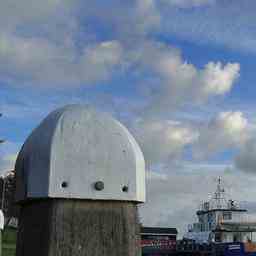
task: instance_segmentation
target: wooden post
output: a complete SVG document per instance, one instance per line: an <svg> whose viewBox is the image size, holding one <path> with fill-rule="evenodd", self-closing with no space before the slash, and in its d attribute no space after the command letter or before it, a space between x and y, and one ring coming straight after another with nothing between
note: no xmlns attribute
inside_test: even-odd
<svg viewBox="0 0 256 256"><path fill-rule="evenodd" d="M141 255L139 242L139 229L137 211L137 206L133 203L92 201L55 199L53 200L48 200L32 201L21 208L17 247L17 256L82 256L86 255L91 256L137 256Z"/></svg>
<svg viewBox="0 0 256 256"><path fill-rule="evenodd" d="M32 134L23 146L16 162L16 197L20 205L20 211L16 255L21 256L140 256L140 232L137 208L137 204L145 200L145 173L143 156L135 141L124 127L111 118L81 107L68 107L52 113ZM57 129L60 121L61 129Z"/></svg>

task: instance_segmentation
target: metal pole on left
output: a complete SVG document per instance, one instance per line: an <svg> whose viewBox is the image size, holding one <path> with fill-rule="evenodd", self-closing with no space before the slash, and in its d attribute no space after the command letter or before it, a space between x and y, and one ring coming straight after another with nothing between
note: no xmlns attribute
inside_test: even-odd
<svg viewBox="0 0 256 256"><path fill-rule="evenodd" d="M5 184L5 180L3 176L3 180L2 195L1 207L0 214L0 226L1 226L0 229L0 256L2 256L2 234L4 226L4 217L3 211L4 201L4 196ZM5 141L2 139L0 139L0 144L1 144ZM0 117L2 117L2 113L0 113ZM1 225L2 224L3 222L3 225Z"/></svg>

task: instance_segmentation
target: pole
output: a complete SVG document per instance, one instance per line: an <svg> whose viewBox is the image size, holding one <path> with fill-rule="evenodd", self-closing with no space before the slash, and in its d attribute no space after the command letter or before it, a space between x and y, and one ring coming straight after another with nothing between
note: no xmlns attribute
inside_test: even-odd
<svg viewBox="0 0 256 256"><path fill-rule="evenodd" d="M1 221L0 222L0 227L1 225L0 230L0 256L2 256L2 234L4 227L4 213L3 215L4 209L3 210L4 202L4 197L5 183L5 179L3 176L3 188L2 195L1 210L2 210L0 214ZM0 139L0 144L4 143L4 140L2 139ZM2 113L0 113L0 117L2 117Z"/></svg>
<svg viewBox="0 0 256 256"><path fill-rule="evenodd" d="M54 199L56 200L44 200L36 202L32 202L25 205L21 209L16 256L82 256L86 255L91 256L141 256L139 242L139 227L137 211L137 207L134 203L120 202L87 201L77 200Z"/></svg>
<svg viewBox="0 0 256 256"><path fill-rule="evenodd" d="M4 215L1 209L0 212L0 256L2 256L2 237L4 228L4 224L5 220L4 219Z"/></svg>
<svg viewBox="0 0 256 256"><path fill-rule="evenodd" d="M0 176L4 179L3 180L2 195L1 208L3 212L4 203L4 199L5 187L5 177L4 176ZM0 139L0 144L5 142L4 141L3 139ZM0 113L0 117L2 117L2 113Z"/></svg>
<svg viewBox="0 0 256 256"><path fill-rule="evenodd" d="M4 213L4 206L5 192L5 178L3 175L3 189L2 187L3 191L2 189L2 195L1 208Z"/></svg>

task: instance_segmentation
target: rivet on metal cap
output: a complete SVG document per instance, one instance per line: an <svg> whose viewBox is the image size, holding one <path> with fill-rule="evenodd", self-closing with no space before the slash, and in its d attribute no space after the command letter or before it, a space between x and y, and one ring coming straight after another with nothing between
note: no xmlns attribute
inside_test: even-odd
<svg viewBox="0 0 256 256"><path fill-rule="evenodd" d="M126 185L122 187L122 191L124 192L128 192L129 189L128 186L127 187Z"/></svg>
<svg viewBox="0 0 256 256"><path fill-rule="evenodd" d="M96 190L100 191L104 189L104 182L100 181L96 181L98 182L95 182L94 187Z"/></svg>
<svg viewBox="0 0 256 256"><path fill-rule="evenodd" d="M62 181L61 187L64 188L68 187L68 182L64 181L63 183Z"/></svg>

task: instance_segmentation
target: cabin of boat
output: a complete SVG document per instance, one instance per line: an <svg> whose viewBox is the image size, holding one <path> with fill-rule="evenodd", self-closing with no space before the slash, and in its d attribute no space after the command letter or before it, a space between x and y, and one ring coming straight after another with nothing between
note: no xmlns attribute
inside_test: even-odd
<svg viewBox="0 0 256 256"><path fill-rule="evenodd" d="M208 201L203 203L200 208L197 212L198 222L188 226L188 231L184 237L184 238L188 239L192 239L198 243L209 243L213 242L215 243L250 242L253 240L253 235L256 231L256 218L252 219L250 215L248 214L246 209L242 209L235 201L226 199L225 191L222 185L221 179L219 177L217 185L217 188L212 198Z"/></svg>

